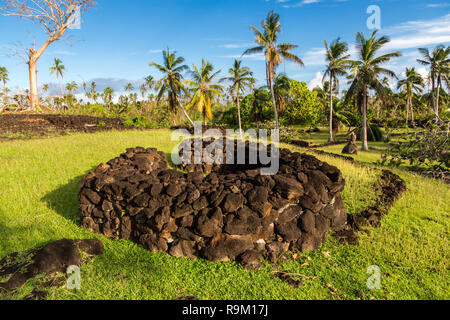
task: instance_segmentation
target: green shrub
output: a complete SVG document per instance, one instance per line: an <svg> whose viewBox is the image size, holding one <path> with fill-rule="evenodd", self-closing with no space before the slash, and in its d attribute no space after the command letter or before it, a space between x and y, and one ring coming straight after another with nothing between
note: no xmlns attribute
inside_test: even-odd
<svg viewBox="0 0 450 320"><path fill-rule="evenodd" d="M438 124L434 124L422 131L416 133L412 136L408 136L396 143L393 143L383 156L384 161L390 160L391 164L396 165L400 164L404 161L408 161L413 166L424 166L437 171L450 172L450 122L442 122Z"/></svg>
<svg viewBox="0 0 450 320"><path fill-rule="evenodd" d="M292 102L287 105L285 109L280 115L280 123L287 126L295 124L308 125L315 128L321 121L324 115L323 106L317 101L317 92L313 92L309 90L306 83L293 80L291 82L291 88Z"/></svg>
<svg viewBox="0 0 450 320"><path fill-rule="evenodd" d="M382 142L386 138L386 134L384 132L378 125L374 124L370 124L367 128L367 137L368 141L377 142ZM362 126L359 130L357 135L359 140L362 140L363 133L363 129Z"/></svg>

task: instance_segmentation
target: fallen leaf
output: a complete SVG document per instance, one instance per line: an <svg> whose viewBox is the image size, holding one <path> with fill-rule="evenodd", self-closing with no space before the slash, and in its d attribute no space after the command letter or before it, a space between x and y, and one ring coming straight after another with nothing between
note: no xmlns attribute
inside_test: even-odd
<svg viewBox="0 0 450 320"><path fill-rule="evenodd" d="M302 264L301 267L305 267L310 265L308 264L310 263L306 262Z"/></svg>

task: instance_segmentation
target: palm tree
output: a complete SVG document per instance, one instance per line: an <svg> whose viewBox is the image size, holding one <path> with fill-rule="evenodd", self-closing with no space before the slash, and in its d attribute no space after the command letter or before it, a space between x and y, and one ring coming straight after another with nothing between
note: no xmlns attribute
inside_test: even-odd
<svg viewBox="0 0 450 320"><path fill-rule="evenodd" d="M253 94L253 100L251 108L251 113L256 123L257 129L259 132L259 123L262 119L263 109L264 104L268 103L269 98L266 90L265 91L264 87L258 89L254 89Z"/></svg>
<svg viewBox="0 0 450 320"><path fill-rule="evenodd" d="M137 93L131 93L129 96L133 104L136 104L137 103L138 95Z"/></svg>
<svg viewBox="0 0 450 320"><path fill-rule="evenodd" d="M145 83L144 83L148 90L154 89L153 88L155 83L154 80L153 76L150 75L145 78Z"/></svg>
<svg viewBox="0 0 450 320"><path fill-rule="evenodd" d="M141 94L143 99L144 99L147 93L148 89L146 85L144 84L142 84L139 88Z"/></svg>
<svg viewBox="0 0 450 320"><path fill-rule="evenodd" d="M249 26L255 32L255 40L258 45L245 51L243 55L247 55L257 53L264 52L265 58L267 81L272 97L273 106L276 125L276 129L279 129L278 112L276 104L273 86L273 80L276 73L276 69L281 63L283 58L293 62L303 67L304 65L301 59L292 53L290 51L298 47L297 45L286 43L277 45L278 37L281 32L280 16L272 11L270 11L265 20L261 22L262 32L253 26Z"/></svg>
<svg viewBox="0 0 450 320"><path fill-rule="evenodd" d="M143 99L145 99L146 95L147 95L148 91L152 89L154 85L154 80L153 76L148 76L143 80L145 80L144 82L139 88L141 94Z"/></svg>
<svg viewBox="0 0 450 320"><path fill-rule="evenodd" d="M186 91L182 82L183 77L181 73L187 70L188 66L183 64L185 60L181 57L176 57L176 51L172 52L168 49L163 51L163 66L151 61L150 65L158 69L165 76L157 82L155 87L156 91L159 91L157 97L157 103L159 103L162 97L167 93L168 101L168 105L169 109L172 113L176 113L177 107L181 108L184 114L191 124L194 125L194 123L188 114L186 110L181 104L179 100L182 91Z"/></svg>
<svg viewBox="0 0 450 320"><path fill-rule="evenodd" d="M66 103L71 106L73 105L75 99L74 98L73 93L78 89L78 85L76 82L72 81L72 82L67 84L66 86L66 90L68 93L66 96Z"/></svg>
<svg viewBox="0 0 450 320"><path fill-rule="evenodd" d="M398 82L397 88L399 89L403 88L406 92L407 99L406 106L406 124L408 124L409 116L409 112L411 109L412 119L414 122L414 115L412 105L412 99L414 91L417 93L421 93L424 85L424 81L421 75L416 71L414 67L412 68L406 68L406 78Z"/></svg>
<svg viewBox="0 0 450 320"><path fill-rule="evenodd" d="M86 81L85 83L84 81L82 84L82 87L85 93L86 98L91 99L91 97L92 97L90 92L88 92L87 85Z"/></svg>
<svg viewBox="0 0 450 320"><path fill-rule="evenodd" d="M239 124L240 136L242 140L242 127L240 107L240 93L244 94L247 88L251 90L255 80L253 77L253 72L247 67L241 67L242 60L235 60L234 63L233 68L230 68L228 72L231 75L222 79L223 80L231 82L231 90L232 94L237 102Z"/></svg>
<svg viewBox="0 0 450 320"><path fill-rule="evenodd" d="M42 88L45 93L47 93L49 90L50 89L49 84L43 84L43 87Z"/></svg>
<svg viewBox="0 0 450 320"><path fill-rule="evenodd" d="M221 71L214 72L214 69L211 63L206 60L202 59L201 71L193 64L193 70L190 72L192 79L184 81L184 83L191 87L189 89L193 94L192 99L186 107L186 109L196 106L198 111L203 114L204 125L207 125L207 118L212 119L212 110L211 108L215 97L222 97L223 89L221 85L212 83Z"/></svg>
<svg viewBox="0 0 450 320"><path fill-rule="evenodd" d="M385 75L393 78L397 78L394 72L388 69L381 67L380 65L389 61L393 58L401 56L401 52L394 52L385 54L377 57L376 54L382 47L390 41L389 37L384 36L376 38L377 31L374 31L369 39L365 38L363 33L358 32L356 38L359 60L355 61L351 61L352 67L352 75L353 79L346 95L346 103L352 95L357 95L361 102L363 118L362 151L368 151L367 132L367 119L368 97L368 90L372 89L381 94L385 93L385 88L379 79L379 75Z"/></svg>
<svg viewBox="0 0 450 320"><path fill-rule="evenodd" d="M325 81L322 83L322 87L318 86L317 86L311 91L317 94L316 99L320 104L323 108L325 111L329 103L330 97L331 93L334 98L334 96L338 95L339 91L337 87L335 86L333 87L333 91L332 93L330 91L330 83L329 81ZM339 122L335 120L337 120L335 112L335 108L333 107L333 113L332 122L330 122L332 129L333 132L337 132L339 128ZM333 104L334 106L334 100L336 99L333 99Z"/></svg>
<svg viewBox="0 0 450 320"><path fill-rule="evenodd" d="M97 103L97 100L99 95L97 91L96 90L97 86L95 82L93 80L90 84L89 91L90 89L90 96L94 101L94 103Z"/></svg>
<svg viewBox="0 0 450 320"><path fill-rule="evenodd" d="M447 87L449 87L450 65L450 47L445 48L447 49L441 49L438 63L437 68L437 86L436 103L436 107L438 111L439 109L439 104L440 94L442 85L442 81L446 83Z"/></svg>
<svg viewBox="0 0 450 320"><path fill-rule="evenodd" d="M76 82L72 81L71 83L66 84L66 91L68 91L69 95L72 95L74 91L78 89L78 84Z"/></svg>
<svg viewBox="0 0 450 320"><path fill-rule="evenodd" d="M0 67L0 80L3 84L4 105L6 106L8 103L8 92L6 87L6 83L9 79L8 76L8 72L6 68L7 67Z"/></svg>
<svg viewBox="0 0 450 320"><path fill-rule="evenodd" d="M433 109L437 122L439 119L439 94L437 94L435 99L436 86L438 89L438 93L441 83L443 74L448 86L448 76L450 60L449 57L450 51L449 46L446 50L444 46L440 45L435 48L431 53L428 49L424 48L418 48L424 59L416 59L420 64L430 67L431 96Z"/></svg>
<svg viewBox="0 0 450 320"><path fill-rule="evenodd" d="M54 60L54 64L51 68L50 66L50 72L51 74L55 73L57 77L59 84L61 92L61 95L63 95L63 90L61 82L62 77L63 79L63 74L66 69L61 60L55 58Z"/></svg>
<svg viewBox="0 0 450 320"><path fill-rule="evenodd" d="M110 87L106 87L104 90L102 97L104 101L104 102L108 107L109 112L111 109L111 103L113 98L114 90Z"/></svg>
<svg viewBox="0 0 450 320"><path fill-rule="evenodd" d="M8 69L7 71L6 67L0 67L0 80L3 84L3 89L7 88L6 87L6 82L9 80L8 75Z"/></svg>
<svg viewBox="0 0 450 320"><path fill-rule="evenodd" d="M130 83L129 83L125 86L124 90L125 88L125 91L130 92L134 90L134 88L132 84Z"/></svg>
<svg viewBox="0 0 450 320"><path fill-rule="evenodd" d="M274 91L275 100L277 104L278 112L280 112L284 110L285 109L286 99L289 94L289 92L291 85L291 81L287 76L285 73L280 73L276 78L273 85Z"/></svg>
<svg viewBox="0 0 450 320"><path fill-rule="evenodd" d="M346 69L350 68L350 63L348 51L348 45L344 42L340 42L340 37L332 42L330 48L326 40L324 40L326 51L327 70L325 70L322 82L324 83L327 76L329 76L330 96L330 120L329 139L330 143L334 141L333 136L333 92L334 88L333 85L335 84L338 89L339 85L339 81L338 77L346 75Z"/></svg>

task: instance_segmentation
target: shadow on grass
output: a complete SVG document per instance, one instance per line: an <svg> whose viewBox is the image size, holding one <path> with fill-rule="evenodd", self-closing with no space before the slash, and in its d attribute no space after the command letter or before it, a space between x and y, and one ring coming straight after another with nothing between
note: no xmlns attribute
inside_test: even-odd
<svg viewBox="0 0 450 320"><path fill-rule="evenodd" d="M82 216L78 208L79 204L78 195L80 190L79 190L77 185L84 177L97 168L96 166L86 171L85 174L76 177L72 179L66 184L60 187L44 196L41 200L45 202L52 209L57 213L75 224L80 225ZM175 164L171 161L171 153L166 153L168 163L170 168L176 168Z"/></svg>
<svg viewBox="0 0 450 320"><path fill-rule="evenodd" d="M78 208L79 204L78 196L79 192L78 184L89 172L94 171L96 167L94 167L91 169L86 171L86 173L70 180L68 184L62 186L44 196L41 200L46 202L51 209L68 220L78 225L81 223L81 214Z"/></svg>

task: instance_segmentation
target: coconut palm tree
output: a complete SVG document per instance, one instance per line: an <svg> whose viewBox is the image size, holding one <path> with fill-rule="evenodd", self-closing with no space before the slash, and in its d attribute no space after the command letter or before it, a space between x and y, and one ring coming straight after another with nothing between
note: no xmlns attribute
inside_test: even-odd
<svg viewBox="0 0 450 320"><path fill-rule="evenodd" d="M134 90L134 88L132 84L131 83L127 83L127 84L124 89L126 90L124 91L130 92Z"/></svg>
<svg viewBox="0 0 450 320"><path fill-rule="evenodd" d="M221 70L214 72L214 68L209 61L202 59L202 65L200 70L193 64L193 69L190 73L193 80L186 80L183 82L190 87L189 89L193 94L192 99L186 107L186 109L193 107L197 107L197 110L203 115L204 125L207 125L207 118L212 119L212 105L214 102L214 98L218 97L222 97L223 87L218 84L213 83L221 71Z"/></svg>
<svg viewBox="0 0 450 320"><path fill-rule="evenodd" d="M62 77L63 79L63 74L66 70L65 66L63 65L61 60L55 58L54 61L54 63L52 67L50 67L50 72L51 74L55 73L60 87L61 93L62 96L63 94L63 90L61 82Z"/></svg>
<svg viewBox="0 0 450 320"><path fill-rule="evenodd" d="M0 67L0 80L3 84L3 92L4 98L3 98L5 107L8 103L8 92L6 86L6 82L9 80L8 75L8 69L7 71L6 67Z"/></svg>
<svg viewBox="0 0 450 320"><path fill-rule="evenodd" d="M240 107L240 93L244 94L247 89L251 90L255 81L253 77L253 72L247 67L241 67L242 60L235 60L234 63L233 68L230 68L228 72L230 76L222 79L222 80L231 82L231 86L230 88L233 96L237 103L238 113L239 128L241 140L242 138L242 127Z"/></svg>
<svg viewBox="0 0 450 320"><path fill-rule="evenodd" d="M43 87L42 88L45 93L47 93L49 90L50 89L49 84L43 84Z"/></svg>
<svg viewBox="0 0 450 320"><path fill-rule="evenodd" d="M355 61L351 61L352 69L352 80L346 96L346 102L354 95L361 98L361 102L363 119L362 150L368 151L367 130L367 119L368 97L369 89L375 90L379 95L385 93L385 86L380 82L379 77L382 75L393 78L397 78L394 72L388 69L381 67L381 65L389 61L393 58L401 56L401 52L394 52L385 54L380 56L376 56L377 52L386 44L390 42L389 38L385 36L376 38L377 31L373 31L371 38L366 39L363 33L358 32L356 38L359 60Z"/></svg>
<svg viewBox="0 0 450 320"><path fill-rule="evenodd" d="M94 101L94 103L97 103L97 100L99 96L99 94L96 90L97 86L95 82L93 80L90 84L89 88L90 94L90 99L91 97Z"/></svg>
<svg viewBox="0 0 450 320"><path fill-rule="evenodd" d="M91 97L92 97L90 92L88 91L87 84L88 83L84 82L82 83L82 87L85 93L85 95L87 99L91 99Z"/></svg>
<svg viewBox="0 0 450 320"><path fill-rule="evenodd" d="M66 84L66 91L68 91L69 95L72 95L74 91L78 89L78 84L76 82L72 81L72 82Z"/></svg>
<svg viewBox="0 0 450 320"><path fill-rule="evenodd" d="M144 99L148 91L148 89L146 85L145 84L141 84L143 85L140 85L139 89L143 99Z"/></svg>
<svg viewBox="0 0 450 320"><path fill-rule="evenodd" d="M111 109L111 103L113 99L114 91L111 87L106 87L103 92L102 97L104 102L108 107L109 112Z"/></svg>
<svg viewBox="0 0 450 320"><path fill-rule="evenodd" d="M329 103L330 99L330 95L337 96L339 92L338 88L335 86L333 87L333 91L334 92L330 93L330 83L329 81L325 81L322 83L322 87L318 86L317 86L311 91L317 94L316 99L320 104L323 108L325 111ZM333 121L331 122L332 130L333 132L337 132L339 128L339 122L338 122L336 117L334 105L334 100L333 102Z"/></svg>
<svg viewBox="0 0 450 320"><path fill-rule="evenodd" d="M167 94L168 102L168 108L172 113L176 113L177 108L180 108L190 123L194 126L194 123L188 114L185 108L180 104L179 97L182 92L186 92L182 82L183 77L181 73L188 69L188 66L183 64L185 60L183 57L176 57L176 51L172 52L168 49L163 51L163 65L160 65L154 62L150 62L150 66L157 68L160 72L164 74L164 77L157 81L155 88L158 92L157 99L157 103L159 103L162 97Z"/></svg>
<svg viewBox="0 0 450 320"><path fill-rule="evenodd" d="M73 95L76 90L78 89L78 85L76 82L72 81L71 83L66 84L66 90L68 93L65 98L66 102L69 106L72 106L75 100Z"/></svg>
<svg viewBox="0 0 450 320"><path fill-rule="evenodd" d="M147 88L149 90L153 89L153 88L155 84L155 82L153 76L150 75L145 78L145 80L144 84Z"/></svg>
<svg viewBox="0 0 450 320"><path fill-rule="evenodd" d="M443 45L438 46L431 52L426 48L418 48L424 59L416 59L421 64L429 67L430 71L431 93L431 97L433 109L437 122L439 119L439 94L436 94L436 86L438 92L441 85L443 74L444 76L444 80L448 83L448 77L450 61L449 55L450 53L450 47L445 48Z"/></svg>
<svg viewBox="0 0 450 320"><path fill-rule="evenodd" d="M438 111L439 109L439 102L441 94L442 82L446 82L447 88L449 88L450 66L450 47L445 48L447 49L442 48L441 51L437 67L437 86L436 103L436 107Z"/></svg>
<svg viewBox="0 0 450 320"><path fill-rule="evenodd" d="M340 41L340 37L332 42L330 47L325 39L324 41L326 52L327 69L325 70L322 82L324 83L326 78L329 77L330 95L329 99L330 101L330 114L329 118L330 120L329 139L330 143L334 141L333 134L333 98L334 84L338 89L339 85L339 76L343 76L348 75L346 71L350 66L350 56L348 53L348 47L347 43Z"/></svg>
<svg viewBox="0 0 450 320"><path fill-rule="evenodd" d="M9 80L8 75L8 69L7 71L6 67L0 67L0 80L3 84L3 89L7 88L6 87L6 82Z"/></svg>
<svg viewBox="0 0 450 320"><path fill-rule="evenodd" d="M267 92L264 87L260 87L262 88L254 89L253 92L253 101L251 107L251 113L253 116L253 118L256 123L257 130L259 130L259 123L262 119L264 103L265 105L271 99L268 96Z"/></svg>
<svg viewBox="0 0 450 320"><path fill-rule="evenodd" d="M412 119L414 122L414 115L412 105L412 99L414 92L421 93L424 86L424 81L421 75L416 71L414 67L412 68L406 68L406 78L398 82L397 89L404 89L406 93L407 98L406 105L406 124L408 124L409 116L409 111L411 110Z"/></svg>
<svg viewBox="0 0 450 320"><path fill-rule="evenodd" d="M276 104L273 86L273 82L276 73L276 69L282 62L282 58L289 60L301 66L304 66L302 60L291 52L294 49L298 47L297 45L288 43L277 44L278 38L281 31L280 16L272 11L270 11L265 20L261 22L262 29L261 31L257 28L253 26L249 26L255 32L255 40L258 46L246 50L243 55L247 55L264 52L266 68L267 81L272 97L273 106L276 125L276 129L279 129L278 112Z"/></svg>
<svg viewBox="0 0 450 320"><path fill-rule="evenodd" d="M277 105L278 110L276 111L281 112L285 109L287 97L288 97L290 88L291 88L291 81L287 76L285 73L280 73L276 78L273 85L274 91L275 100Z"/></svg>

